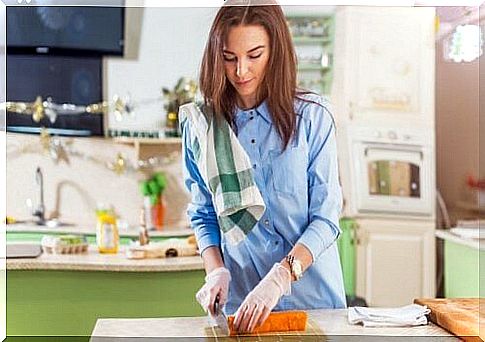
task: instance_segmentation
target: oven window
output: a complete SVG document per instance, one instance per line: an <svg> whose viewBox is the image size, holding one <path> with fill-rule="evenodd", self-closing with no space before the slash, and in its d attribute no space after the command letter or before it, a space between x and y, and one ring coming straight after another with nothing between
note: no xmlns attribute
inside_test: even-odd
<svg viewBox="0 0 485 342"><path fill-rule="evenodd" d="M408 162L392 160L374 160L368 162L369 195L389 196L412 197L410 198L420 197L420 170L418 165Z"/></svg>

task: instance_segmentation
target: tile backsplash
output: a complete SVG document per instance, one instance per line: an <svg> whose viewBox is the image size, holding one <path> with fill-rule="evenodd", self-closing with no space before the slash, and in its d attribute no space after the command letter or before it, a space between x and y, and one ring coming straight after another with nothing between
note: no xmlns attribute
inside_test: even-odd
<svg viewBox="0 0 485 342"><path fill-rule="evenodd" d="M50 156L48 152L43 150L39 136L7 133L7 163L6 167L7 189L7 215L23 220L31 218L31 212L26 202L30 198L34 207L39 203L39 191L35 181L35 169L40 166L43 174L45 210L47 218L58 211L60 221L71 222L81 226L95 226L95 210L98 203L113 205L121 222L133 226L139 225L139 214L143 201L138 184L147 177L140 172L126 172L119 175L107 167L104 163L114 162L118 153L131 163L136 163L137 154L134 145L115 143L112 139L96 138L58 138L77 152L77 156L68 154L68 162L61 160L56 163ZM173 163L159 169L165 172L168 180L167 188L164 193L164 200L166 205L165 218L165 229L174 229L187 226L186 209L189 197L183 183L182 173L181 154L178 154Z"/></svg>

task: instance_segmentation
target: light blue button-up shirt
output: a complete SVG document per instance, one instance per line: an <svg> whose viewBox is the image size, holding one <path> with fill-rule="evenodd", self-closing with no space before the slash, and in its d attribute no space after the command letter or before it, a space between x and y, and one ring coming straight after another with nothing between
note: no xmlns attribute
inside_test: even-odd
<svg viewBox="0 0 485 342"><path fill-rule="evenodd" d="M282 297L274 310L341 308L346 306L340 261L336 241L340 233L338 221L342 205L342 196L339 182L335 130L335 125L327 103L322 97L309 93L303 97L313 102L295 100L297 118L297 133L283 153L281 140L273 124L266 102L251 110L237 110L234 122L238 139L253 164L254 178L266 205L266 212L244 241L235 246L228 244L220 232L210 193L198 170L190 145L190 123L183 126L183 155L185 183L192 196L187 210L201 252L211 246L221 246L225 266L230 270L232 278L225 310L229 314L233 314L248 294L268 272L275 263L281 261L296 243L301 243L311 252L314 262L305 272L300 280L292 283L291 295Z"/></svg>

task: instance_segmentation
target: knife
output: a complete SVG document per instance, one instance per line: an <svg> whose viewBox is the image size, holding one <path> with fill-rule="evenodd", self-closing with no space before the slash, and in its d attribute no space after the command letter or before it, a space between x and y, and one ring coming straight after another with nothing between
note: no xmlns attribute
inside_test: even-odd
<svg viewBox="0 0 485 342"><path fill-rule="evenodd" d="M220 300L219 294L218 294L215 300L214 304L214 308L215 316L212 318L214 319L216 324L221 330L221 331L224 335L225 336L229 336L230 332L226 315L224 313L219 302Z"/></svg>

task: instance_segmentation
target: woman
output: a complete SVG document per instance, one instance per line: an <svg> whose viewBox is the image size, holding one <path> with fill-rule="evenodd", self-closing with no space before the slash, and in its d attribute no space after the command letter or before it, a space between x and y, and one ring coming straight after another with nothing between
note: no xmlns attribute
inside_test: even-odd
<svg viewBox="0 0 485 342"><path fill-rule="evenodd" d="M200 87L205 100L204 115L229 123L252 166L252 176L266 207L264 213L240 244L232 245L220 229L221 221L214 208L214 194L202 175L205 171L197 163L199 152L194 152L194 129L188 121L182 124L185 180L192 197L188 212L196 236L207 274L205 283L196 296L203 308L213 315L216 301L225 306L226 313L235 315L234 328L240 332L251 332L265 321L272 310L342 308L346 306L339 256L335 241L340 233L338 222L342 198L339 184L334 122L326 101L318 95L296 89L296 56L284 15L279 6L231 6L227 4L219 10L214 20L204 54L200 72Z"/></svg>

